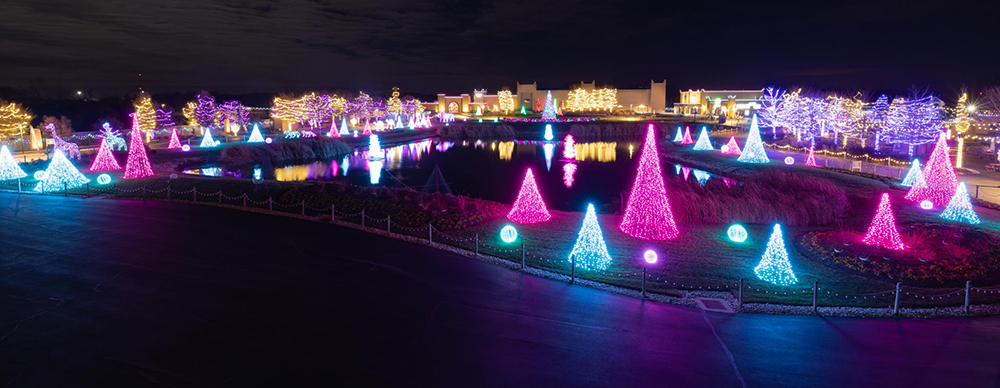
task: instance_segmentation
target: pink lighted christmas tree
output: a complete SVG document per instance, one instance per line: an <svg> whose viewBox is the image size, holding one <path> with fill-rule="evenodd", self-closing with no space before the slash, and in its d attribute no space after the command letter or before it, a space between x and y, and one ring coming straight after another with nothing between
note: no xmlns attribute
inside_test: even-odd
<svg viewBox="0 0 1000 388"><path fill-rule="evenodd" d="M817 167L818 166L816 163L814 153L814 145L812 145L809 150L808 156L806 161L805 164L807 166Z"/></svg>
<svg viewBox="0 0 1000 388"><path fill-rule="evenodd" d="M741 155L741 150L735 138L735 136L731 136L730 140L725 146L722 153L728 155Z"/></svg>
<svg viewBox="0 0 1000 388"><path fill-rule="evenodd" d="M508 216L511 221L522 224L538 223L548 221L551 217L539 192L531 169L528 169L517 198Z"/></svg>
<svg viewBox="0 0 1000 388"><path fill-rule="evenodd" d="M872 245L894 250L900 250L905 249L905 245L901 241L900 235L897 229L894 216L890 206L889 193L883 193L875 216L869 229L867 234L862 241L864 244Z"/></svg>
<svg viewBox="0 0 1000 388"><path fill-rule="evenodd" d="M637 238L657 240L665 240L677 237L679 233L670 208L660 167L653 128L650 123L640 159L637 175L628 200L625 214L620 227L621 231L629 235Z"/></svg>
<svg viewBox="0 0 1000 388"><path fill-rule="evenodd" d="M693 144L695 143L691 136L690 129L690 127L685 127L684 136L682 141L681 144Z"/></svg>
<svg viewBox="0 0 1000 388"><path fill-rule="evenodd" d="M363 135L367 136L372 134L371 126L370 123L368 119L366 119L363 129L363 131L362 135Z"/></svg>
<svg viewBox="0 0 1000 388"><path fill-rule="evenodd" d="M120 170L121 167L114 157L108 144L106 139L102 139L100 145L99 150L89 170L90 172Z"/></svg>
<svg viewBox="0 0 1000 388"><path fill-rule="evenodd" d="M170 139L168 145L167 149L175 149L180 148L182 147L179 141L179 139L176 132L176 129L172 129L172 131Z"/></svg>
<svg viewBox="0 0 1000 388"><path fill-rule="evenodd" d="M954 168L950 159L945 133L941 133L934 149L924 168L923 173L925 184L913 186L906 196L908 200L919 202L925 200L929 200L936 206L946 206L954 195L958 184Z"/></svg>
<svg viewBox="0 0 1000 388"><path fill-rule="evenodd" d="M141 131L133 114L133 125L130 137L129 151L123 179L137 179L154 175L148 157L146 153Z"/></svg>

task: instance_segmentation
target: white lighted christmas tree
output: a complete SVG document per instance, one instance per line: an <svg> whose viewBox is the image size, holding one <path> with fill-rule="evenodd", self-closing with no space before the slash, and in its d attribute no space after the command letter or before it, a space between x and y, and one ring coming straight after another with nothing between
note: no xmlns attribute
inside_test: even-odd
<svg viewBox="0 0 1000 388"><path fill-rule="evenodd" d="M200 142L200 147L215 147L216 143L212 136L211 131L209 127L203 127L204 135L201 144Z"/></svg>
<svg viewBox="0 0 1000 388"><path fill-rule="evenodd" d="M697 151L714 150L708 135L707 130L704 126L701 132L696 143L693 148L693 150Z"/></svg>
<svg viewBox="0 0 1000 388"><path fill-rule="evenodd" d="M569 256L570 259L575 260L575 265L582 268L592 270L606 270L611 263L612 259L609 253L600 228L596 215L595 209L592 204L588 204L586 213L582 227L579 233L578 238Z"/></svg>
<svg viewBox="0 0 1000 388"><path fill-rule="evenodd" d="M69 189L81 186L89 182L89 179L79 172L65 156L62 151L57 149L48 167L45 171L45 177L35 186L34 191L41 192L49 192Z"/></svg>
<svg viewBox="0 0 1000 388"><path fill-rule="evenodd" d="M251 134L249 138L248 137L248 142L252 143L259 142L264 142L264 139L259 129L258 124L254 124L254 126Z"/></svg>
<svg viewBox="0 0 1000 388"><path fill-rule="evenodd" d="M770 161L765 151L758 126L758 121L757 116L755 113L752 118L751 124L746 143L740 156L736 161L747 163L767 163Z"/></svg>
<svg viewBox="0 0 1000 388"><path fill-rule="evenodd" d="M797 280L792 270L784 243L780 224L775 224L765 252L760 263L754 270L757 277L764 281L778 285L785 286L797 283Z"/></svg>
<svg viewBox="0 0 1000 388"><path fill-rule="evenodd" d="M919 159L914 159L908 172L900 184L901 186L906 187L911 187L915 186L919 182L924 182L923 174L920 163Z"/></svg>
<svg viewBox="0 0 1000 388"><path fill-rule="evenodd" d="M965 182L960 182L954 195L946 206L945 210L941 213L941 217L953 221L963 222L971 224L978 224L981 222L972 205Z"/></svg>
<svg viewBox="0 0 1000 388"><path fill-rule="evenodd" d="M557 113L554 105L552 96L551 91L548 91L544 107L542 114L542 120L549 122L556 121L556 117Z"/></svg>
<svg viewBox="0 0 1000 388"><path fill-rule="evenodd" d="M5 180L19 179L28 176L20 167L5 144L0 149L0 181Z"/></svg>
<svg viewBox="0 0 1000 388"><path fill-rule="evenodd" d="M676 135L674 136L673 141L673 142L678 143L683 141L683 132L681 128L682 127L677 127Z"/></svg>

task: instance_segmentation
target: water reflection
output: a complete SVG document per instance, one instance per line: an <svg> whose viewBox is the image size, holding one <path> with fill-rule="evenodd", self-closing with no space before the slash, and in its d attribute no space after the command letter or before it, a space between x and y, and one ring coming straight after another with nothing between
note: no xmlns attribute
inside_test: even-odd
<svg viewBox="0 0 1000 388"><path fill-rule="evenodd" d="M543 145L544 154L546 162L546 167L547 171L551 171L551 163L554 152L555 145L552 143L547 143Z"/></svg>
<svg viewBox="0 0 1000 388"><path fill-rule="evenodd" d="M693 169L693 172L696 179L701 186L704 186L711 176L708 172L701 170L697 169Z"/></svg>
<svg viewBox="0 0 1000 388"><path fill-rule="evenodd" d="M616 161L617 153L617 142L593 142L591 143L579 143L575 145L576 160L581 161L585 161L592 160L600 162L612 162Z"/></svg>
<svg viewBox="0 0 1000 388"><path fill-rule="evenodd" d="M563 165L563 179L564 185L568 188L572 187L574 180L574 175L577 170L577 167L575 163L567 163Z"/></svg>
<svg viewBox="0 0 1000 388"><path fill-rule="evenodd" d="M510 161L512 159L512 155L515 147L515 141L509 141L507 142L501 142L499 145L499 154L500 160L506 161Z"/></svg>
<svg viewBox="0 0 1000 388"><path fill-rule="evenodd" d="M577 155L575 147L575 143L574 139L571 135L567 134L564 140L563 145L563 157L566 159L576 159L576 155Z"/></svg>
<svg viewBox="0 0 1000 388"><path fill-rule="evenodd" d="M368 160L367 165L371 184L375 185L379 183L382 171L383 166L383 162L380 160Z"/></svg>

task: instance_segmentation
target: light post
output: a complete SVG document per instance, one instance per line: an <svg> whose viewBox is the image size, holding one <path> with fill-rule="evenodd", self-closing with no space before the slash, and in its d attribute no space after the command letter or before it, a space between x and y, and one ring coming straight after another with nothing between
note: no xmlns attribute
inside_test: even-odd
<svg viewBox="0 0 1000 388"><path fill-rule="evenodd" d="M642 299L646 298L645 290L646 278L646 269L647 265L651 265L657 263L658 256L656 252L652 250L646 250L643 256L645 263L642 267L641 290L641 295Z"/></svg>

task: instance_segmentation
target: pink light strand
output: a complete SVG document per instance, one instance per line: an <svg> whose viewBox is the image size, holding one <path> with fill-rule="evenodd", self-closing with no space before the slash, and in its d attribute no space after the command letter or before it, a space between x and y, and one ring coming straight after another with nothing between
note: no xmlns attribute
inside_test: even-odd
<svg viewBox="0 0 1000 388"><path fill-rule="evenodd" d="M659 159L656 147L656 140L651 123L648 128L644 146L641 154L636 178L627 203L626 211L620 226L621 231L631 236L642 239L661 240L673 239L680 234L671 212L660 167Z"/></svg>

